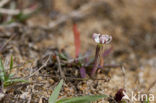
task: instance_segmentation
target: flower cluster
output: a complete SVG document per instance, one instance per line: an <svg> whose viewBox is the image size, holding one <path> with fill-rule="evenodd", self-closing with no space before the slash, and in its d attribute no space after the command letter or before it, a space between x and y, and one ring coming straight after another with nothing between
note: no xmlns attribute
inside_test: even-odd
<svg viewBox="0 0 156 103"><path fill-rule="evenodd" d="M94 33L93 35L93 39L96 43L105 44L109 44L112 40L112 36L105 34L100 34Z"/></svg>

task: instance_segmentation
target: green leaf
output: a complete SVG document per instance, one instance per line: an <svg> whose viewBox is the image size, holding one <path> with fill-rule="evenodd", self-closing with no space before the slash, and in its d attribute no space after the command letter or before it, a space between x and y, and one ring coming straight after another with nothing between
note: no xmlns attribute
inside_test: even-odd
<svg viewBox="0 0 156 103"><path fill-rule="evenodd" d="M146 103L150 103L149 98L149 96L148 96L146 101L144 102Z"/></svg>
<svg viewBox="0 0 156 103"><path fill-rule="evenodd" d="M21 13L23 12L19 13L16 17L17 20L21 22L22 22L29 18L31 14L26 14L28 15Z"/></svg>
<svg viewBox="0 0 156 103"><path fill-rule="evenodd" d="M3 22L3 25L7 25L15 22L16 21L13 17L12 19L6 22Z"/></svg>
<svg viewBox="0 0 156 103"><path fill-rule="evenodd" d="M27 80L21 79L12 79L11 81L11 79L5 82L13 82L11 83L20 82L29 82Z"/></svg>
<svg viewBox="0 0 156 103"><path fill-rule="evenodd" d="M81 96L77 97L65 98L59 100L55 103L90 103L98 100L104 98L109 97L106 95L89 95L87 96Z"/></svg>
<svg viewBox="0 0 156 103"><path fill-rule="evenodd" d="M63 80L61 80L57 86L55 88L52 94L49 99L49 103L56 103L56 101L58 97L63 84Z"/></svg>
<svg viewBox="0 0 156 103"><path fill-rule="evenodd" d="M11 55L10 66L10 73L13 67L13 57Z"/></svg>
<svg viewBox="0 0 156 103"><path fill-rule="evenodd" d="M3 82L5 79L5 75L6 75L5 71L1 57L0 58L0 78Z"/></svg>
<svg viewBox="0 0 156 103"><path fill-rule="evenodd" d="M59 57L64 60L68 60L67 56L63 53L61 53L60 52Z"/></svg>
<svg viewBox="0 0 156 103"><path fill-rule="evenodd" d="M1 57L0 58L0 71L3 72L4 72L4 68L3 63Z"/></svg>
<svg viewBox="0 0 156 103"><path fill-rule="evenodd" d="M10 79L6 81L4 81L4 86L7 86L13 83L22 82L29 82L27 80L19 79L11 79L13 80Z"/></svg>

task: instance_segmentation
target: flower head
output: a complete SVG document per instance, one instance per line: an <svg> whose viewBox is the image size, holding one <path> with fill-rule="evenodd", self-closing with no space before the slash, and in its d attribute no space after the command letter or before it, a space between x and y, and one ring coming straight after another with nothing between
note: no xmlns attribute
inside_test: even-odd
<svg viewBox="0 0 156 103"><path fill-rule="evenodd" d="M92 37L93 37L93 38L96 43L100 43L100 36L101 34L94 33Z"/></svg>
<svg viewBox="0 0 156 103"><path fill-rule="evenodd" d="M109 44L112 40L112 36L105 34L100 34L94 33L93 35L93 39L96 43L105 44Z"/></svg>
<svg viewBox="0 0 156 103"><path fill-rule="evenodd" d="M101 58L102 57L101 54L103 51L103 44L109 44L111 42L112 38L113 37L106 34L105 35L101 34L94 33L92 37L93 37L93 40L97 43L101 45L97 45L96 48L95 56L93 69L92 70L91 75L93 78L95 74L99 65L99 61Z"/></svg>

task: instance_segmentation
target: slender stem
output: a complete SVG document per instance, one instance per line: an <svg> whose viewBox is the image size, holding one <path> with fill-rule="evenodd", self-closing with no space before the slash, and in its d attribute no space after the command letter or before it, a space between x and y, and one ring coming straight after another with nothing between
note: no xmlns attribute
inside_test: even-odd
<svg viewBox="0 0 156 103"><path fill-rule="evenodd" d="M102 45L97 45L95 55L94 64L93 68L91 72L91 75L93 78L95 74L99 64L100 56L101 53L100 53L102 49Z"/></svg>

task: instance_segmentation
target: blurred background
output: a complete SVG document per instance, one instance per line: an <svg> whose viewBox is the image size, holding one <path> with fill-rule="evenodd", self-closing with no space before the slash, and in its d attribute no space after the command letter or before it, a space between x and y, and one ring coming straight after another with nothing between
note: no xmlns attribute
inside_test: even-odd
<svg viewBox="0 0 156 103"><path fill-rule="evenodd" d="M1 0L0 5L0 17L1 27L15 27L20 26L28 29L23 32L32 36L30 41L36 44L38 48L55 47L61 49L65 49L70 55L74 56L74 47L73 43L74 41L72 29L74 23L76 23L79 31L80 31L81 43L81 53L83 53L87 50L94 50L95 43L91 40L91 36L93 32L112 35L113 37L113 53L112 55L116 58L120 56L124 59L119 61L129 62L129 59L134 61L139 62L144 58L147 60L155 59L156 49L156 0L144 0L140 1L136 0L84 0L40 0ZM12 28L16 34L21 33L16 31L19 31ZM9 36L14 33L8 33ZM0 35L4 35L2 32Z"/></svg>

